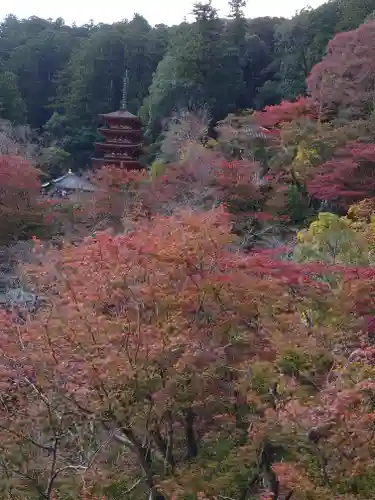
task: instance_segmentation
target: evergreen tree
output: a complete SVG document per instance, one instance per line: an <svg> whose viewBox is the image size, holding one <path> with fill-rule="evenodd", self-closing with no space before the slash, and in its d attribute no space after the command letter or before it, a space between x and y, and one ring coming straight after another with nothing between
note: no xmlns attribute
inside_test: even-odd
<svg viewBox="0 0 375 500"><path fill-rule="evenodd" d="M241 73L242 84L239 86L236 101L236 108L245 108L247 99L246 97L247 91L244 79L245 77L244 73L248 60L246 37L248 25L243 10L246 6L246 0L230 0L229 3L230 10L229 17L232 19L228 26L228 39L230 44L231 44L234 55L237 59L237 64L240 69Z"/></svg>
<svg viewBox="0 0 375 500"><path fill-rule="evenodd" d="M230 12L229 17L231 17L235 19L241 19L241 20L245 17L243 9L245 8L247 4L247 0L230 0L229 2Z"/></svg>
<svg viewBox="0 0 375 500"><path fill-rule="evenodd" d="M0 118L19 124L25 123L27 110L26 105L22 97L18 86L16 74L8 71L0 72Z"/></svg>

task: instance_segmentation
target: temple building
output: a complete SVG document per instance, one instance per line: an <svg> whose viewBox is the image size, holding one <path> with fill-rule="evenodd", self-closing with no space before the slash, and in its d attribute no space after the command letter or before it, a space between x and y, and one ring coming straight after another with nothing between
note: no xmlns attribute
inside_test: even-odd
<svg viewBox="0 0 375 500"><path fill-rule="evenodd" d="M105 120L106 126L98 130L104 141L95 144L96 158L93 159L93 168L99 168L106 165L113 165L130 170L138 169L142 168L139 162L139 158L142 153L142 139L141 122L136 116L127 111L127 75L124 80L124 87L121 108L117 111L111 113L98 115Z"/></svg>
<svg viewBox="0 0 375 500"><path fill-rule="evenodd" d="M83 177L78 176L70 170L62 176L47 182L42 185L43 191L51 196L64 197L68 196L74 193L81 192L92 193L96 190L95 186Z"/></svg>

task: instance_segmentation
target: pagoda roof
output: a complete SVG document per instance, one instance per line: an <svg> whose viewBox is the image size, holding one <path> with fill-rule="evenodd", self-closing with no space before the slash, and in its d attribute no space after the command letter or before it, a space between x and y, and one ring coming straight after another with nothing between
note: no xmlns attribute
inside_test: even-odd
<svg viewBox="0 0 375 500"><path fill-rule="evenodd" d="M105 118L123 118L128 119L139 120L139 118L126 110L122 109L119 110L114 112L103 114L98 115Z"/></svg>
<svg viewBox="0 0 375 500"><path fill-rule="evenodd" d="M110 141L106 141L108 142L96 142L94 146L103 149L133 149L142 148L142 143L120 142Z"/></svg>
<svg viewBox="0 0 375 500"><path fill-rule="evenodd" d="M126 169L142 169L142 167L138 161L134 159L124 159L120 157L114 157L112 158L93 158L92 162L93 160L94 167L113 165L117 165L122 166Z"/></svg>
<svg viewBox="0 0 375 500"><path fill-rule="evenodd" d="M128 127L124 128L119 127L119 128L112 127L110 128L105 127L101 127L98 129L99 133L103 133L109 135L117 135L115 134L122 135L128 134L131 135L141 135L141 129L137 129Z"/></svg>

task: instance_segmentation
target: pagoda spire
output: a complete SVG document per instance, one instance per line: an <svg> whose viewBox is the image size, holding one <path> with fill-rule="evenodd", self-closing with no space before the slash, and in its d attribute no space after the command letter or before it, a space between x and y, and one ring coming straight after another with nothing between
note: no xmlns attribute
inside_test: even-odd
<svg viewBox="0 0 375 500"><path fill-rule="evenodd" d="M123 88L121 104L121 110L127 110L128 102L128 69L126 69L123 81Z"/></svg>

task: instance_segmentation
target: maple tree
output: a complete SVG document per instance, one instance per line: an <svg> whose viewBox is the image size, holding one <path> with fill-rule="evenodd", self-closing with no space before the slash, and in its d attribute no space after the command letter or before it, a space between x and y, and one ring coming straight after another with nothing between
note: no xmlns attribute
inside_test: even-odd
<svg viewBox="0 0 375 500"><path fill-rule="evenodd" d="M321 200L325 200L333 202L342 208L346 209L353 203L365 198L372 197L375 188L374 179L374 157L375 147L373 144L357 143L352 143L335 153L332 159L315 169L311 179L308 183L308 188L310 193Z"/></svg>
<svg viewBox="0 0 375 500"><path fill-rule="evenodd" d="M30 237L37 229L42 230L48 221L45 220L42 206L39 201L41 187L39 177L39 171L30 165L29 162L20 157L0 155L0 229L1 239L4 244L14 240Z"/></svg>
<svg viewBox="0 0 375 500"><path fill-rule="evenodd" d="M369 198L362 200L356 204L349 207L347 215L344 218L347 224L364 239L368 248L368 254L369 262L373 264L375 245L375 198Z"/></svg>
<svg viewBox="0 0 375 500"><path fill-rule="evenodd" d="M229 215L221 208L206 212L186 212L143 219L129 233L114 237L104 231L78 245L68 245L60 250L38 248L41 264L28 270L49 303L24 325L4 316L1 328L1 386L12 398L0 413L1 457L6 453L7 470L20 490L28 477L37 478L35 487L46 492L52 466L61 472L54 478L55 487L63 488L72 471L83 473L87 484L104 486L111 476L107 455L123 448L144 489L157 499L201 494L211 496L263 495L268 487L274 500L292 493L295 498L333 499L334 487L324 479L324 473L333 479L356 463L359 472L372 457L371 447L359 462L353 450L338 472L334 449L348 443L347 427L359 434L350 438L356 452L363 449L362 439L370 441L370 416L365 399L342 421L336 409L346 400L346 390L331 381L345 376L346 346L355 341L361 314L368 313L372 300L362 307L359 294L351 293L358 317L344 310L346 345L332 353L331 347L342 342L343 330L335 330L332 318L341 318L341 287L334 289L318 277L328 270L316 264L304 265L281 260L268 251L246 255L231 252L232 235ZM318 473L309 468L319 458L321 451L302 439L303 433L313 433L318 412L324 413L328 422L338 421L323 444L329 469ZM366 382L371 365L365 365L356 384L345 378L353 403L373 386ZM354 270L344 286L358 287L363 280L363 271ZM305 324L301 311L310 312L310 321ZM26 451L19 466L19 447ZM52 442L59 443L55 461ZM19 469L25 476L14 480ZM26 463L27 456L39 457ZM221 466L215 455L221 452ZM330 318L322 313L330 308Z"/></svg>
<svg viewBox="0 0 375 500"><path fill-rule="evenodd" d="M141 214L154 214L158 213L171 214L177 209L189 207L194 210L208 209L223 202L232 214L244 214L257 211L262 208L271 188L269 180L263 178L261 165L252 160L243 160L227 161L220 156L217 151L213 151L195 143L191 143L186 149L184 158L177 163L166 165L161 174L154 176L143 171L127 171L123 169L114 167L104 167L94 176L101 189L95 201L98 213L115 216L119 219L126 213L130 215L135 213L137 208Z"/></svg>
<svg viewBox="0 0 375 500"><path fill-rule="evenodd" d="M184 154L189 144L202 142L208 131L209 123L211 119L208 110L204 108L196 113L186 110L182 110L178 113L176 113L169 119L167 129L163 135L163 140L161 146L161 155L164 160L169 161L178 161Z"/></svg>
<svg viewBox="0 0 375 500"><path fill-rule="evenodd" d="M307 80L308 91L318 107L320 114L329 116L339 113L347 117L364 117L373 111L375 62L373 56L375 45L375 21L370 21L351 31L339 33L329 42L326 54L318 64L314 66Z"/></svg>
<svg viewBox="0 0 375 500"><path fill-rule="evenodd" d="M316 113L314 103L310 98L300 96L294 101L282 101L279 105L267 106L261 111L258 111L253 114L255 122L264 127L275 128L279 127L281 124L295 120L303 116L307 117L316 118Z"/></svg>
<svg viewBox="0 0 375 500"><path fill-rule="evenodd" d="M246 110L236 114L229 114L225 119L218 122L215 129L218 136L215 146L228 160L248 159L261 161L263 165L266 164L269 157L268 149L276 137L274 130L269 130L259 125L254 117L254 112Z"/></svg>
<svg viewBox="0 0 375 500"><path fill-rule="evenodd" d="M118 228L122 227L126 214L133 214L140 203L140 194L142 190L142 186L147 186L150 180L147 172L140 170L129 170L113 166L104 166L92 176L91 181L98 187L90 205L86 203L82 208L82 212L90 215L94 214L95 221L105 220Z"/></svg>

